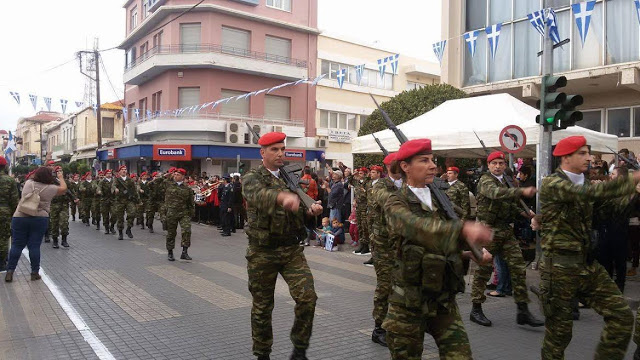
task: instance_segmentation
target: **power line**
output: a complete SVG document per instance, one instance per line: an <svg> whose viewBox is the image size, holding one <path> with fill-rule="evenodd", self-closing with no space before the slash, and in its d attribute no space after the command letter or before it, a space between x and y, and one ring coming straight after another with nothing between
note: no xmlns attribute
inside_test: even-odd
<svg viewBox="0 0 640 360"><path fill-rule="evenodd" d="M100 65L101 65L109 84L112 90L116 96L121 105L124 107L125 105L121 99L120 100L120 96L115 89L111 81L101 56L99 58Z"/></svg>

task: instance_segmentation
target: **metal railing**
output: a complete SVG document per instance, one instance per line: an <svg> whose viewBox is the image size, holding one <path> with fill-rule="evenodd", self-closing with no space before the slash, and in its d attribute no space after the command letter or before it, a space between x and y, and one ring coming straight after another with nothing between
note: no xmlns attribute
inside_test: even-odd
<svg viewBox="0 0 640 360"><path fill-rule="evenodd" d="M241 57L250 58L263 61L294 66L301 68L307 68L308 62L303 60L271 54L259 52L238 48L214 44L181 44L177 45L163 45L157 46L143 53L137 58L125 65L125 72L130 70L156 55L177 54L210 53L221 53Z"/></svg>
<svg viewBox="0 0 640 360"><path fill-rule="evenodd" d="M199 120L203 119L210 120L216 120L240 122L249 122L250 124L269 125L296 126L304 126L304 119L274 119L256 116L251 116L235 115L215 113L211 112L212 113L185 113L177 116L173 114L160 114L149 117L141 117L139 120L131 119L126 123L139 124L149 121L156 120L189 121L190 120Z"/></svg>

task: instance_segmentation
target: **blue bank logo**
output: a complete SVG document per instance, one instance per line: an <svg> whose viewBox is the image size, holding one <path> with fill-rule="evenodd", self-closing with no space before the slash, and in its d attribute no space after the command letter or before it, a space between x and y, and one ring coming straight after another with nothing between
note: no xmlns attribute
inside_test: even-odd
<svg viewBox="0 0 640 360"><path fill-rule="evenodd" d="M183 148L159 148L157 149L159 157L160 156L185 156L187 151Z"/></svg>
<svg viewBox="0 0 640 360"><path fill-rule="evenodd" d="M297 151L285 151L284 156L290 158L297 158L302 159L304 156L303 152Z"/></svg>

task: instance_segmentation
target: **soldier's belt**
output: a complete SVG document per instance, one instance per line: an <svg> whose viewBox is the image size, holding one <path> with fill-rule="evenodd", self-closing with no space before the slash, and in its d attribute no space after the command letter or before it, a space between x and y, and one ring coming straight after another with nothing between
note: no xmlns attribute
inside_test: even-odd
<svg viewBox="0 0 640 360"><path fill-rule="evenodd" d="M562 265L567 266L585 264L585 259L583 255L578 253L579 254L553 254L549 257L552 264Z"/></svg>
<svg viewBox="0 0 640 360"><path fill-rule="evenodd" d="M249 238L249 245L256 246L275 249L275 248L288 246L299 245L300 239L295 235L286 236L270 237L269 238L268 244L261 243L256 239Z"/></svg>

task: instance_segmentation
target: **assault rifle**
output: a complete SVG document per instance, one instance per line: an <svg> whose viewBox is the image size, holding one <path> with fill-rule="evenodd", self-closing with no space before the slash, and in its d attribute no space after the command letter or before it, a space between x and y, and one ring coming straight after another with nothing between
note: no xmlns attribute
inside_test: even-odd
<svg viewBox="0 0 640 360"><path fill-rule="evenodd" d="M430 191L442 208L446 217L450 220L460 220L454 209L454 207L446 193L438 186L434 183L427 185ZM393 131L399 142L402 144L408 141L408 138L396 126L392 121L389 116L380 106L372 95L370 95L383 117L389 129ZM474 256L478 261L482 261L483 257L483 252L472 244L468 243L470 249ZM377 141L384 153L385 151L380 142Z"/></svg>
<svg viewBox="0 0 640 360"><path fill-rule="evenodd" d="M626 163L632 167L636 170L640 170L640 166L637 163L633 162L629 159L619 153L617 153L610 148L611 147L606 146L611 152L613 154L618 156L619 157Z"/></svg>
<svg viewBox="0 0 640 360"><path fill-rule="evenodd" d="M372 132L372 135L378 145L383 153L383 154L385 157L389 155L389 153L384 147L378 138Z"/></svg>
<svg viewBox="0 0 640 360"><path fill-rule="evenodd" d="M288 188L293 192L297 194L305 208L309 210L311 209L312 205L316 204L316 201L305 193L300 186L300 178L299 174L302 170L302 166L299 164L289 164L291 165L282 166L279 170L280 176L285 182ZM256 132L253 129L246 121L245 124L255 139L258 140L260 139L260 135Z"/></svg>

